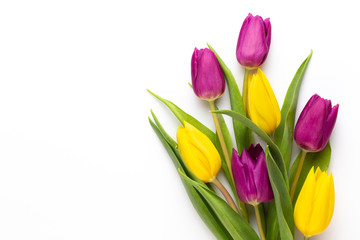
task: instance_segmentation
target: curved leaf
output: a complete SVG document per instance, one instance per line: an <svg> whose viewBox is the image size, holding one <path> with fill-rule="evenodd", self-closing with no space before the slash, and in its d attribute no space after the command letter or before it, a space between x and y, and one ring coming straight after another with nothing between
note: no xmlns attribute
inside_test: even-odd
<svg viewBox="0 0 360 240"><path fill-rule="evenodd" d="M298 181L293 201L293 205L295 205L298 196L307 176L307 175L312 167L314 166L315 170L318 166L323 171L329 170L328 169L329 165L331 156L331 149L330 142L328 142L328 143L324 149L320 152L307 153L304 162ZM290 176L289 180L291 184L290 186L291 186L298 166L300 160L301 152L300 152L297 157L292 166L290 172Z"/></svg>
<svg viewBox="0 0 360 240"><path fill-rule="evenodd" d="M179 172L183 179L197 189L200 194L205 198L223 225L227 230L234 240L260 240L256 233L248 223L238 214L221 198L214 193L204 188L199 184L189 178L179 169Z"/></svg>
<svg viewBox="0 0 360 240"><path fill-rule="evenodd" d="M295 230L292 205L289 193L289 189L283 178L281 177L281 173L274 160L269 150L269 146L268 145L265 151L266 155L266 159L269 176L272 188L274 194L274 198L278 223L280 232L281 239L288 240L294 239L294 230Z"/></svg>
<svg viewBox="0 0 360 240"><path fill-rule="evenodd" d="M241 115L240 114L230 110L218 110L216 111L211 111L211 112L223 114L227 115L241 122L260 137L269 145L272 152L275 157L275 160L278 167L281 172L282 175L286 184L288 185L288 179L283 160L279 149L276 145L267 134L249 119Z"/></svg>
<svg viewBox="0 0 360 240"><path fill-rule="evenodd" d="M268 204L267 221L267 228L266 239L269 240L278 240L279 238L279 228L278 223L276 210L275 201L273 201Z"/></svg>
<svg viewBox="0 0 360 240"><path fill-rule="evenodd" d="M199 192L195 190L193 186L186 181L182 180L183 184L190 199L194 207L204 222L216 237L217 239L226 240L231 240L233 239L221 222L215 213L205 200L199 193ZM165 148L172 160L176 168L180 169L184 172L181 164L177 156L159 129L149 117L149 121L151 126L155 132Z"/></svg>
<svg viewBox="0 0 360 240"><path fill-rule="evenodd" d="M173 103L163 98L162 98L149 90L147 91L152 94L152 95L162 102L169 108L182 124L185 120L195 127L203 133L208 136L218 150L222 160L222 164L221 166L235 196L241 212L243 213L245 219L247 219L247 211L244 203L243 203L238 199L235 186L232 179L223 154L218 137L217 135L204 125L196 119L190 115L185 112ZM225 126L228 134L228 130L224 122L222 122L222 128L225 132ZM232 148L232 143L230 144L227 143L228 149L230 145ZM223 121L223 118L219 118L219 122ZM227 138L229 138L230 134ZM231 136L230 139L231 141Z"/></svg>
<svg viewBox="0 0 360 240"><path fill-rule="evenodd" d="M225 77L228 87L229 94L231 106L232 110L244 116L247 116L244 109L243 100L238 86L232 73L229 68L228 68L220 57L210 44L207 44L209 49L213 51L219 62ZM237 147L238 151L241 152L245 148L246 148L251 144L247 140L247 127L241 123L233 119L233 125Z"/></svg>
<svg viewBox="0 0 360 240"><path fill-rule="evenodd" d="M300 88L304 74L313 52L311 52L298 69L287 91L283 105L281 111L281 122L275 132L275 142L279 147L281 151L284 160L286 171L290 170L289 169L291 159L293 142L293 136L295 117L298 99Z"/></svg>

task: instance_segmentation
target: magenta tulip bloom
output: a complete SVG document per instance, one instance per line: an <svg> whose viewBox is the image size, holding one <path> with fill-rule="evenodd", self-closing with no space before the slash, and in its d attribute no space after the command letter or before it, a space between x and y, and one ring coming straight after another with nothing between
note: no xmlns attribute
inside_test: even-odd
<svg viewBox="0 0 360 240"><path fill-rule="evenodd" d="M295 128L294 134L294 138L296 142L303 150L311 152L317 152L323 150L329 140L330 136L335 124L338 112L339 105L338 104L333 107L330 100L323 99L319 95L315 94L310 99L307 103L300 115Z"/></svg>
<svg viewBox="0 0 360 240"><path fill-rule="evenodd" d="M261 16L254 16L250 13L244 21L242 26L240 32L236 49L236 56L239 63L243 66L249 68L255 68L260 66L266 59L269 51L271 40L271 24L269 18L263 20Z"/></svg>
<svg viewBox="0 0 360 240"><path fill-rule="evenodd" d="M239 157L237 150L233 149L232 160L232 170L235 184L238 196L241 201L254 205L257 205L258 203L270 201L274 199L267 169L265 154L263 150L258 143L255 147L251 145L248 150L244 149Z"/></svg>
<svg viewBox="0 0 360 240"><path fill-rule="evenodd" d="M206 48L198 50L196 47L192 56L191 62L191 66L192 86L195 93L199 98L206 100L211 101L216 99L222 95L225 89L225 81L223 73L219 63L215 55L211 50Z"/></svg>

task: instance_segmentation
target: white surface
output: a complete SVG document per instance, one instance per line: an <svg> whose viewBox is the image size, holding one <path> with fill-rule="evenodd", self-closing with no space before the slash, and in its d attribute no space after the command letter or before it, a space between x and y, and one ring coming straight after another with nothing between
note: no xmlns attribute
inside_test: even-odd
<svg viewBox="0 0 360 240"><path fill-rule="evenodd" d="M354 239L358 230L356 225L360 211L356 204L358 200L359 168L358 146L359 94L358 74L360 49L358 10L354 1L343 1L337 4L326 1L299 1L295 3L279 2L275 3L248 1L183 1L179 2L160 1L1 1L0 6L0 239L186 239L214 239L191 205L170 159L150 127L147 118L151 107L173 138L179 123L168 110L146 92L147 88L170 100L214 129L207 105L195 97L188 85L190 78L190 59L194 47L203 48L208 41L215 48L232 71L241 87L243 70L236 62L235 51L238 34L243 20L249 12L272 18L272 42L268 58L262 68L271 84L281 105L289 83L301 63L313 48L314 53L305 76L300 94L298 114L311 95L315 92L340 104L339 116L331 139L333 148L330 168L334 175L336 190L336 205L333 219L328 229L321 235L311 239ZM218 103L221 108L229 108L226 93Z"/></svg>

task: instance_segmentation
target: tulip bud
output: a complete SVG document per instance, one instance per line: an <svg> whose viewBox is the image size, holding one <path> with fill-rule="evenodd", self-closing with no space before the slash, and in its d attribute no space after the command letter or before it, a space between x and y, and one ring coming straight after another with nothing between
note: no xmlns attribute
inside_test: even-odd
<svg viewBox="0 0 360 240"><path fill-rule="evenodd" d="M184 127L179 127L177 131L177 136L178 146L182 157L186 165L193 174L198 178L204 182L212 182L215 178L221 167L221 159L219 154L217 150L211 141L208 137L193 126L185 121L184 123Z"/></svg>
<svg viewBox="0 0 360 240"><path fill-rule="evenodd" d="M274 198L271 186L267 169L265 154L263 150L258 143L255 148L252 144L248 150L244 149L239 157L237 150L233 149L232 160L232 170L235 184L238 196L241 201L251 204L255 205L259 203L273 200Z"/></svg>
<svg viewBox="0 0 360 240"><path fill-rule="evenodd" d="M269 18L263 20L261 16L254 16L250 13L244 21L241 28L236 49L236 56L239 63L243 66L249 68L255 68L260 66L266 59L269 51L271 39L271 24Z"/></svg>
<svg viewBox="0 0 360 240"><path fill-rule="evenodd" d="M223 73L219 63L215 55L211 50L206 48L198 50L196 47L192 56L191 62L191 66L192 86L195 93L199 98L210 101L214 100L220 97L223 93L225 89L225 81Z"/></svg>
<svg viewBox="0 0 360 240"><path fill-rule="evenodd" d="M319 234L325 230L329 224L333 215L335 199L334 183L332 174L328 175L326 172L322 172L319 166L314 174L314 166L308 174L297 200L294 211L294 218L297 228L307 237Z"/></svg>
<svg viewBox="0 0 360 240"><path fill-rule="evenodd" d="M294 137L296 142L300 147L306 151L317 152L323 150L329 140L330 136L335 124L337 116L339 106L338 104L333 107L330 100L323 99L319 95L315 94L310 99L304 108L300 115L294 130Z"/></svg>
<svg viewBox="0 0 360 240"><path fill-rule="evenodd" d="M273 91L266 77L259 67L256 74L249 75L248 81L248 91L247 108L248 114L251 120L259 127L268 134L272 133L279 125L281 120L281 115L279 106Z"/></svg>

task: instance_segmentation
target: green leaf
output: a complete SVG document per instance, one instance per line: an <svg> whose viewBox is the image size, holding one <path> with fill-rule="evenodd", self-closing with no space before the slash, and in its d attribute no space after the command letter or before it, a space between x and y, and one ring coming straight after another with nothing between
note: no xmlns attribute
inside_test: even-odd
<svg viewBox="0 0 360 240"><path fill-rule="evenodd" d="M231 240L233 239L229 233L223 225L215 213L204 198L199 193L192 185L182 179L183 184L190 199L194 207L204 222L216 237L217 239L226 240ZM167 141L158 127L154 123L149 117L149 121L151 126L155 132L165 148L172 160L176 168L184 172L184 171L177 156L174 152L172 148ZM196 183L200 186L205 187L198 183Z"/></svg>
<svg viewBox="0 0 360 240"><path fill-rule="evenodd" d="M311 52L298 69L288 89L281 111L281 122L275 132L275 142L279 147L283 157L285 165L286 171L288 171L290 164L292 152L293 140L293 136L295 117L298 99L300 88L304 74L313 52Z"/></svg>
<svg viewBox="0 0 360 240"><path fill-rule="evenodd" d="M217 58L219 62L225 77L228 87L229 94L231 106L231 109L236 112L244 116L246 116L246 114L244 110L243 100L239 90L239 88L232 73L217 53L210 45L211 44L207 44L209 48L213 51ZM240 152L250 144L250 143L247 142L247 128L241 123L233 119L233 124L236 142L238 151Z"/></svg>
<svg viewBox="0 0 360 240"><path fill-rule="evenodd" d="M181 165L187 175L192 179L203 185L205 186L203 187L208 187L208 186L194 175L187 167L181 155L179 150L178 145L167 133L162 126L156 116L151 109L151 113L154 120L158 129L164 138L172 149L175 154L176 154L178 161ZM210 187L212 190L211 186Z"/></svg>
<svg viewBox="0 0 360 240"><path fill-rule="evenodd" d="M289 189L283 178L281 177L281 173L272 156L269 150L269 146L265 149L267 166L270 180L273 191L276 210L280 233L281 239L288 240L294 239L294 232L295 228L294 225L293 210L291 201L289 193Z"/></svg>
<svg viewBox="0 0 360 240"><path fill-rule="evenodd" d="M269 240L278 240L279 238L279 228L278 223L276 210L275 201L271 201L268 205L267 220L267 228L266 239Z"/></svg>
<svg viewBox="0 0 360 240"><path fill-rule="evenodd" d="M182 124L186 121L195 127L207 136L213 143L219 152L222 160L222 164L221 166L224 173L232 189L233 193L237 196L235 186L232 179L223 154L218 137L217 135L204 125L196 119L190 115L185 112L173 103L163 98L162 98L149 90L147 91L152 94L152 95L165 104L174 114ZM236 200L239 205L241 211L244 215L245 219L247 219L247 212L244 204L239 201L238 197L236 197ZM232 148L232 143L230 144L227 143L227 147L231 146ZM223 118L219 118L219 121L223 121ZM223 122L223 129L225 123Z"/></svg>
<svg viewBox="0 0 360 240"><path fill-rule="evenodd" d="M214 193L204 188L200 185L186 176L179 168L179 172L183 179L197 189L200 194L204 197L223 225L227 230L233 239L238 240L260 240L256 233L248 223L238 214L221 198Z"/></svg>
<svg viewBox="0 0 360 240"><path fill-rule="evenodd" d="M213 142L217 138L216 134L196 119L190 115L185 112L173 103L161 97L154 93L149 90L146 90L155 97L162 102L169 108L182 124L185 121L189 123L195 127L210 138Z"/></svg>
<svg viewBox="0 0 360 240"><path fill-rule="evenodd" d="M318 166L323 171L327 171L329 166L331 155L331 149L330 142L328 142L328 143L324 149L320 152L307 153L304 162L301 173L300 174L295 192L293 203L295 205L298 196L307 176L307 175L312 167L313 167L313 165L315 170ZM301 156L301 152L300 152L297 157L292 166L290 172L290 179L291 187Z"/></svg>
<svg viewBox="0 0 360 240"><path fill-rule="evenodd" d="M227 115L241 122L251 130L254 132L261 138L269 145L273 155L275 156L275 160L278 167L283 177L286 184L288 185L288 181L287 172L286 172L284 163L279 149L269 136L255 124L249 119L245 117L240 114L230 110L219 110L215 111L211 111L211 112L223 114Z"/></svg>

